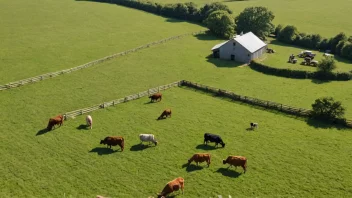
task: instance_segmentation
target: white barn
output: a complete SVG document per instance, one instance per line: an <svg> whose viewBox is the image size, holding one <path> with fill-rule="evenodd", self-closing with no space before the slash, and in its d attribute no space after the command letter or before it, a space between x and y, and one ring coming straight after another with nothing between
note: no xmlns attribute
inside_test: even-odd
<svg viewBox="0 0 352 198"><path fill-rule="evenodd" d="M255 35L251 32L247 33L242 35L238 35L229 40L219 44L215 45L212 49L214 58L218 58L222 59L238 61L239 62L248 63L252 60L258 58L263 54L265 53L268 45L261 40Z"/></svg>

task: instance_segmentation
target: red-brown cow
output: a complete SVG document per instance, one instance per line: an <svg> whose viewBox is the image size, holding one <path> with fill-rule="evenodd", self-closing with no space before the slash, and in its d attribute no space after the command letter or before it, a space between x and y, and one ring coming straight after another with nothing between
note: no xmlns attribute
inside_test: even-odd
<svg viewBox="0 0 352 198"><path fill-rule="evenodd" d="M169 117L171 118L171 113L172 115L171 109L167 109L165 110L164 110L160 116L159 115L158 120L163 119Z"/></svg>
<svg viewBox="0 0 352 198"><path fill-rule="evenodd" d="M181 187L182 193L183 195L184 193L184 179L181 177L179 177L167 183L162 192L158 194L158 198L164 198L169 194L175 191L178 191Z"/></svg>
<svg viewBox="0 0 352 198"><path fill-rule="evenodd" d="M55 125L59 125L59 126L63 125L63 121L64 119L63 115L59 115L53 118L50 118L48 123L47 130L50 130L48 131L52 130L53 126L55 129Z"/></svg>
<svg viewBox="0 0 352 198"><path fill-rule="evenodd" d="M156 93L148 97L151 99L151 102L158 101L158 100L161 101L162 99L162 94L160 93Z"/></svg>
<svg viewBox="0 0 352 198"><path fill-rule="evenodd" d="M107 137L103 140L100 141L100 144L105 144L103 145L107 144L107 148L108 147L119 145L121 149L122 152L124 149L124 138L120 136L109 136Z"/></svg>
<svg viewBox="0 0 352 198"><path fill-rule="evenodd" d="M223 160L223 164L227 164L226 163L230 164L230 168L231 166L235 166L237 170L237 166L241 166L243 169L245 174L247 166L247 161L246 157L240 156L227 156L229 157L225 160Z"/></svg>
<svg viewBox="0 0 352 198"><path fill-rule="evenodd" d="M209 167L211 159L211 155L208 153L196 153L198 154L194 154L188 161L188 165L190 165L192 161L195 161L198 167L198 164L203 162L207 162L208 167Z"/></svg>

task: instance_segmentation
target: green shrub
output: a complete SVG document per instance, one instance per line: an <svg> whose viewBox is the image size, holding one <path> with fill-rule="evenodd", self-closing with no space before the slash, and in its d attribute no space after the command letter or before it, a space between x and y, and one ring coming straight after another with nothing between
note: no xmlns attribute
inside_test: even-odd
<svg viewBox="0 0 352 198"><path fill-rule="evenodd" d="M219 36L228 39L234 35L234 29L235 25L234 20L231 16L231 15L226 12L226 11L218 10L220 11L216 11L212 12L204 22L210 30L210 31Z"/></svg>
<svg viewBox="0 0 352 198"><path fill-rule="evenodd" d="M298 35L298 31L296 27L291 25L286 26L284 29L283 28L280 32L278 36L278 40L284 42L284 43L293 44L299 34Z"/></svg>
<svg viewBox="0 0 352 198"><path fill-rule="evenodd" d="M317 67L318 72L327 73L331 73L332 71L332 70L336 68L336 66L334 58L330 57L326 57L320 61Z"/></svg>
<svg viewBox="0 0 352 198"><path fill-rule="evenodd" d="M335 101L332 97L323 97L325 98L320 98L315 100L315 101L312 105L312 110L311 117L319 119L329 121L335 121L338 119L342 120L345 112L345 109L339 101Z"/></svg>
<svg viewBox="0 0 352 198"><path fill-rule="evenodd" d="M282 29L283 29L283 25L279 24L278 27L277 25L274 32L275 36L278 36Z"/></svg>

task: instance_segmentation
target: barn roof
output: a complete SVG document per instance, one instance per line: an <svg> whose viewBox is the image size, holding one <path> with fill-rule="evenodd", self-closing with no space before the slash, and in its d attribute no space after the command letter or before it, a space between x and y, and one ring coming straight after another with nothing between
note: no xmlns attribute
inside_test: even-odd
<svg viewBox="0 0 352 198"><path fill-rule="evenodd" d="M218 49L226 43L229 41L225 41L225 42L215 45L211 50L213 50Z"/></svg>
<svg viewBox="0 0 352 198"><path fill-rule="evenodd" d="M265 43L261 40L255 35L252 32L248 32L248 33L242 35L238 35L233 39L236 41L240 44L250 52L252 53L255 52L265 46L266 46L266 43Z"/></svg>

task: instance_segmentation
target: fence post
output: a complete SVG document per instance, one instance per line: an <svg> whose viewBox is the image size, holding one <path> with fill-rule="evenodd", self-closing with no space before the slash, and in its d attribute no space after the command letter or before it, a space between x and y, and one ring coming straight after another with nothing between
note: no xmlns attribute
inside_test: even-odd
<svg viewBox="0 0 352 198"><path fill-rule="evenodd" d="M158 88L158 92L160 92L160 85Z"/></svg>
<svg viewBox="0 0 352 198"><path fill-rule="evenodd" d="M267 107L269 107L269 101L267 101Z"/></svg>
<svg viewBox="0 0 352 198"><path fill-rule="evenodd" d="M83 111L81 109L80 114L81 115L83 115Z"/></svg>
<svg viewBox="0 0 352 198"><path fill-rule="evenodd" d="M281 112L282 110L282 103L281 105Z"/></svg>
<svg viewBox="0 0 352 198"><path fill-rule="evenodd" d="M113 101L113 106L115 106L115 101Z"/></svg>
<svg viewBox="0 0 352 198"><path fill-rule="evenodd" d="M150 89L148 89L148 96L150 96Z"/></svg>
<svg viewBox="0 0 352 198"><path fill-rule="evenodd" d="M43 76L40 76L40 79L43 80Z"/></svg>

